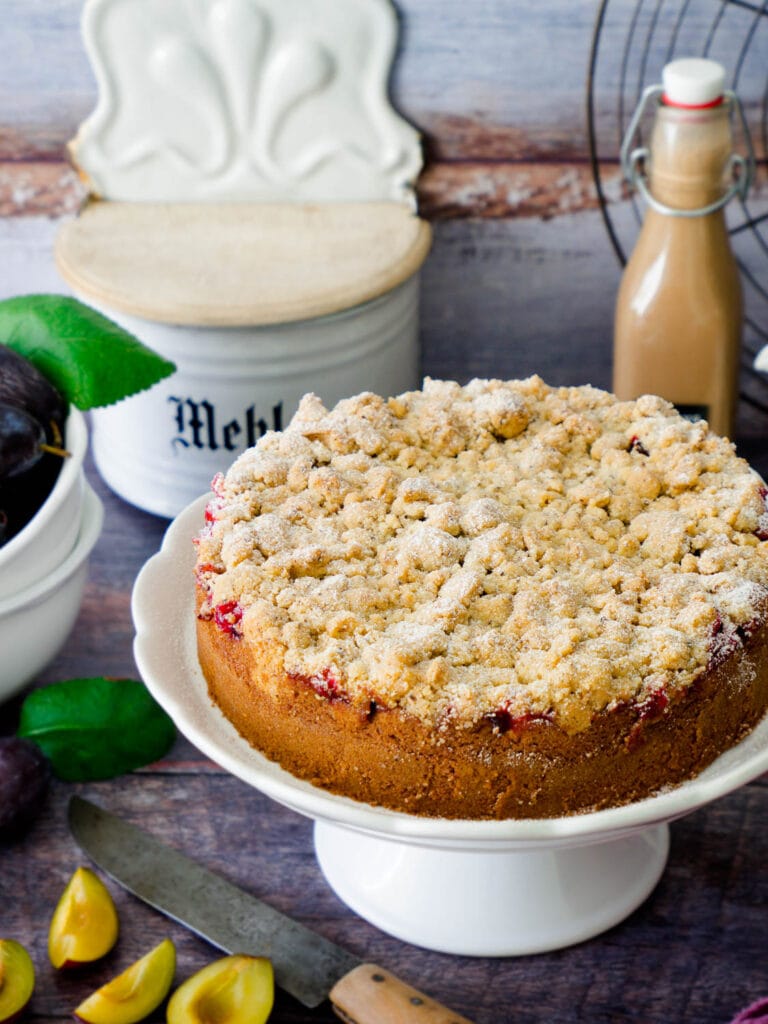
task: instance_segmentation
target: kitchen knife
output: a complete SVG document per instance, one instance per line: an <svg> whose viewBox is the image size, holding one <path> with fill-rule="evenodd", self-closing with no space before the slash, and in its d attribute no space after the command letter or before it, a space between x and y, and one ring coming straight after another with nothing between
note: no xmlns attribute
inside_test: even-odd
<svg viewBox="0 0 768 1024"><path fill-rule="evenodd" d="M338 1016L349 1024L472 1024L376 965L368 964L134 826L82 798L73 795L69 804L69 826L77 842L95 863L130 892L227 953L243 953L270 958L277 983L307 1007L315 1007L329 997Z"/></svg>

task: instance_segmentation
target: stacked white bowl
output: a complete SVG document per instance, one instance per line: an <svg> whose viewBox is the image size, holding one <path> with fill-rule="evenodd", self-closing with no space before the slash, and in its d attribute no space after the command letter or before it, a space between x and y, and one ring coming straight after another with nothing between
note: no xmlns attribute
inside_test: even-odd
<svg viewBox="0 0 768 1024"><path fill-rule="evenodd" d="M104 511L101 502L86 480L83 465L88 443L88 429L82 413L72 407L65 425L65 445L69 454L47 499L29 523L0 549L0 702L23 688L55 657L67 639L78 615L82 601L89 557L101 531Z"/></svg>

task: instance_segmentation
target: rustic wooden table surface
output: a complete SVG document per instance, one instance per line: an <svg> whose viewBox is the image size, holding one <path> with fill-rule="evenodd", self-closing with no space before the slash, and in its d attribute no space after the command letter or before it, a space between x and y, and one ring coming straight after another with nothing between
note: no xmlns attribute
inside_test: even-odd
<svg viewBox="0 0 768 1024"><path fill-rule="evenodd" d="M672 825L670 861L660 883L645 904L620 925L586 943L547 955L501 959L462 958L427 952L387 936L352 913L329 891L313 856L311 822L278 805L217 767L180 736L165 761L109 782L84 785L54 783L43 814L23 840L0 849L0 936L15 938L29 948L37 969L37 985L27 1016L32 1023L65 1019L86 994L169 935L178 948L178 981L219 955L211 947L110 883L122 928L117 946L102 963L77 972L57 972L47 963L47 927L56 901L74 868L88 862L66 830L68 796L78 791L170 842L240 885L366 959L382 964L479 1024L523 1022L646 1022L650 1024L727 1024L740 1008L768 993L768 961L765 956L768 905L768 775ZM167 522L131 508L107 491L91 466L88 473L105 503L105 529L93 557L84 605L69 643L38 682L88 675L135 676L129 603L135 572L159 546ZM280 992L271 1020L275 1023L336 1021L329 1003L311 1012ZM14 731L19 700L0 707L0 733ZM759 469L768 473L768 456L755 442L741 451ZM163 1020L162 1010L150 1020Z"/></svg>

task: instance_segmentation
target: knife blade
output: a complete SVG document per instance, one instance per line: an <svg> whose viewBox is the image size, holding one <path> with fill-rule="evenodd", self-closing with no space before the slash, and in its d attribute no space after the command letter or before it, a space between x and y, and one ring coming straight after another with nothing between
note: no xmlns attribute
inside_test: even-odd
<svg viewBox="0 0 768 1024"><path fill-rule="evenodd" d="M135 826L79 796L70 797L68 816L71 832L84 852L108 875L134 895L225 952L268 957L272 961L276 983L311 1009L330 997L335 1013L349 1024L472 1024L380 967L363 961Z"/></svg>

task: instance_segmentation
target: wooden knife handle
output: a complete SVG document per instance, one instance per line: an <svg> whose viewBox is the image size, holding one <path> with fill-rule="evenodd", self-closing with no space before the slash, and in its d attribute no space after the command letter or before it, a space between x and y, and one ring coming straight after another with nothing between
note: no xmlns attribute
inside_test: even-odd
<svg viewBox="0 0 768 1024"><path fill-rule="evenodd" d="M409 986L384 969L372 964L363 964L342 977L329 994L336 1014L347 1024L473 1024L468 1019L455 1013L423 993Z"/></svg>

